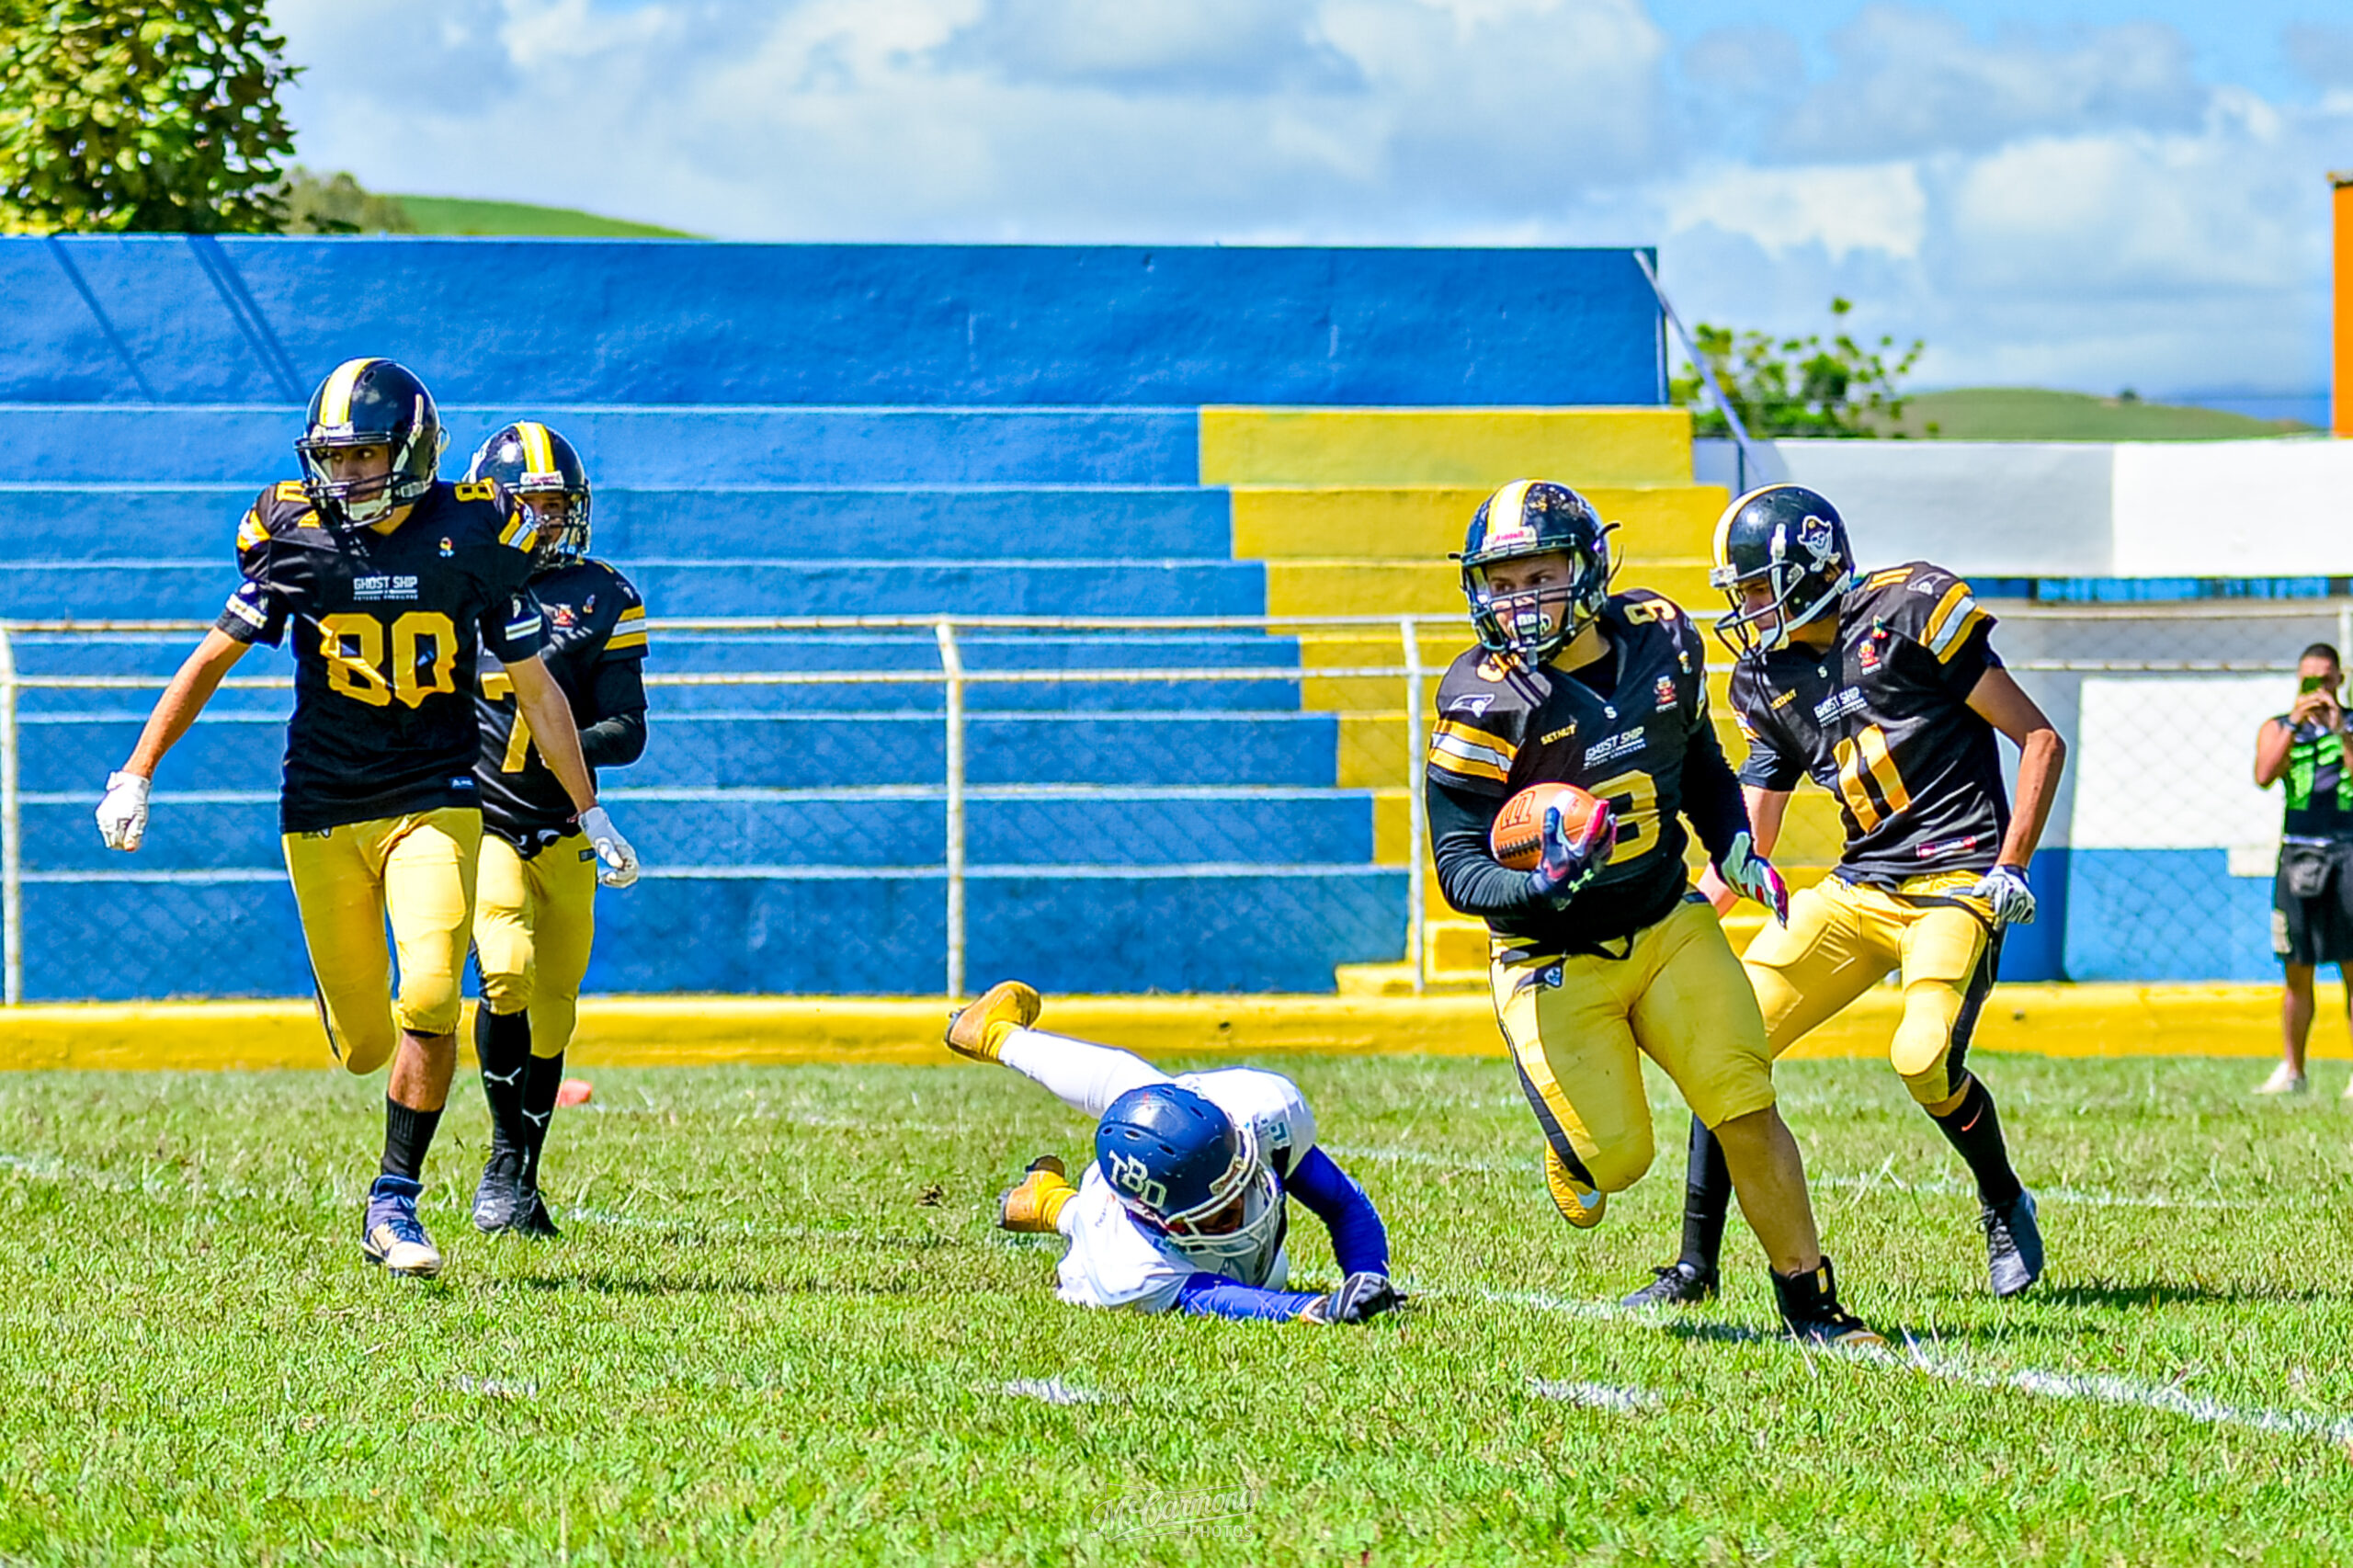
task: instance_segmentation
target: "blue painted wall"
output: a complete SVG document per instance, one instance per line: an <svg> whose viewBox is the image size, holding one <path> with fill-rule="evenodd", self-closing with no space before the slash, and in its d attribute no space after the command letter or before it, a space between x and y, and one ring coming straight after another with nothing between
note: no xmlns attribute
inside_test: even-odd
<svg viewBox="0 0 2353 1568"><path fill-rule="evenodd" d="M1323 404L1654 404L1664 401L1664 349L1657 304L1627 250L1456 250L713 244L695 242L129 237L0 238L0 403L296 403L345 358L386 354L413 365L445 403L1077 405Z"/></svg>

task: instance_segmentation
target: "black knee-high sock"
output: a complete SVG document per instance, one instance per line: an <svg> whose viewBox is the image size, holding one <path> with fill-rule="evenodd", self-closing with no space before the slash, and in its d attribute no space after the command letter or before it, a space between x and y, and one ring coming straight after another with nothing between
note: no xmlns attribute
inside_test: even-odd
<svg viewBox="0 0 2353 1568"><path fill-rule="evenodd" d="M386 1133L381 1168L382 1175L421 1180L422 1166L442 1115L441 1109L419 1110L401 1104L388 1095L386 1101Z"/></svg>
<svg viewBox="0 0 2353 1568"><path fill-rule="evenodd" d="M475 1047L481 1068L482 1085L492 1120L494 1152L520 1151L528 1145L529 1129L522 1113L525 1089L530 1068L530 1035L528 1011L498 1016L483 1004L476 1011Z"/></svg>
<svg viewBox="0 0 2353 1568"><path fill-rule="evenodd" d="M560 1051L550 1057L531 1057L526 1074L520 1108L525 1133L522 1181L526 1187L535 1186L540 1155L544 1148L563 1074L564 1053Z"/></svg>
<svg viewBox="0 0 2353 1568"><path fill-rule="evenodd" d="M1690 1122L1682 1247L1679 1261L1705 1274L1714 1274L1719 1270L1723 1233L1733 1189L1721 1143L1696 1115Z"/></svg>
<svg viewBox="0 0 2353 1568"><path fill-rule="evenodd" d="M1960 1103L1947 1114L1930 1118L1963 1159L1975 1179L1982 1202L1994 1205L2006 1204L2018 1199L2023 1187L2010 1163L1995 1102L1984 1085L1972 1075Z"/></svg>

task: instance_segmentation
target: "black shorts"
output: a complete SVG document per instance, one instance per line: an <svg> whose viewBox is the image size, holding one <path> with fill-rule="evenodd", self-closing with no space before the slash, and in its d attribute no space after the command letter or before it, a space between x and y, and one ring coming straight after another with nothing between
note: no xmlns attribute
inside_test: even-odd
<svg viewBox="0 0 2353 1568"><path fill-rule="evenodd" d="M2283 845L2275 883L2272 935L2274 952L2285 964L2310 967L2353 962L2353 843L2342 842L2326 845Z"/></svg>

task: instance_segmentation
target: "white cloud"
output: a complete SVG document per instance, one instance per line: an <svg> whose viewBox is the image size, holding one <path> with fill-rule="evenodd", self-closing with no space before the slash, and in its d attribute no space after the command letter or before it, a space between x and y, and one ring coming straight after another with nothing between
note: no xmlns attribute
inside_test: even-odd
<svg viewBox="0 0 2353 1568"><path fill-rule="evenodd" d="M1779 330L1818 328L1833 291L1857 299L1859 325L1931 341L1923 374L1941 382L2026 380L2099 388L2318 384L2326 305L2325 169L2353 162L2353 84L2291 106L2199 82L2187 43L2159 25L1975 35L1943 11L1875 5L1828 39L1829 69L1810 78L1798 40L1779 28L1724 28L1676 51L1639 0L278 0L272 10L309 73L289 101L311 166L351 169L374 188L548 201L741 239L1661 244L1667 278L1690 313ZM2339 28L2291 40L2331 82Z"/></svg>
<svg viewBox="0 0 2353 1568"><path fill-rule="evenodd" d="M2119 125L2183 127L2196 125L2206 96L2193 76L2188 42L2169 27L2144 22L2047 36L2011 29L1992 42L1980 41L1949 13L1873 4L1831 38L1838 71L1800 99L1775 136L1776 149L1788 156L1834 158L1990 148L2019 135Z"/></svg>
<svg viewBox="0 0 2353 1568"><path fill-rule="evenodd" d="M1749 237L1769 254L1818 245L1835 262L1857 251L1875 251L1893 259L1916 259L1927 230L1927 202L1915 163L1893 163L1792 167L1721 166L1703 172L1669 189L1662 207L1671 233L1687 232L1705 225Z"/></svg>

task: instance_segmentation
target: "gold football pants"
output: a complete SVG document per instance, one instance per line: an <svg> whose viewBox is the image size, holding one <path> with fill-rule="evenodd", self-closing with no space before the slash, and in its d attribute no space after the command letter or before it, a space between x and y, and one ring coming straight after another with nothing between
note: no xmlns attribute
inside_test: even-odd
<svg viewBox="0 0 2353 1568"><path fill-rule="evenodd" d="M331 1047L352 1074L370 1074L391 1058L403 1029L420 1035L454 1034L460 1017L462 966L472 926L472 905L482 832L481 813L474 808L447 808L342 825L324 832L285 835L282 842ZM388 919L398 963L398 991L395 996L385 935Z"/></svg>
<svg viewBox="0 0 2353 1568"><path fill-rule="evenodd" d="M1855 1000L1893 969L1901 971L1904 1013L1889 1050L1892 1062L1915 1101L1933 1106L1949 1098L1963 1080L1966 1047L1994 976L1988 952L1989 912L1982 902L1961 896L1982 875L1967 870L1908 879L1893 892L1830 878L1794 895L1788 926L1765 926L1742 959L1762 1009L1770 1050L1775 1056Z"/></svg>
<svg viewBox="0 0 2353 1568"><path fill-rule="evenodd" d="M483 839L473 934L483 1006L501 1016L529 1011L533 1055L549 1058L567 1049L574 1028L579 991L589 962L598 867L585 837L567 837L550 845L527 861L501 836L491 833Z"/></svg>
<svg viewBox="0 0 2353 1568"><path fill-rule="evenodd" d="M1501 939L1490 976L1495 1006L1524 1090L1549 1144L1602 1192L1623 1190L1643 1175L1654 1156L1652 1119L1638 1057L1648 1054L1672 1078L1694 1112L1711 1128L1775 1104L1763 1019L1714 913L1703 901L1686 898L1665 917L1635 935L1621 960L1592 955L1506 957L1514 946Z"/></svg>

